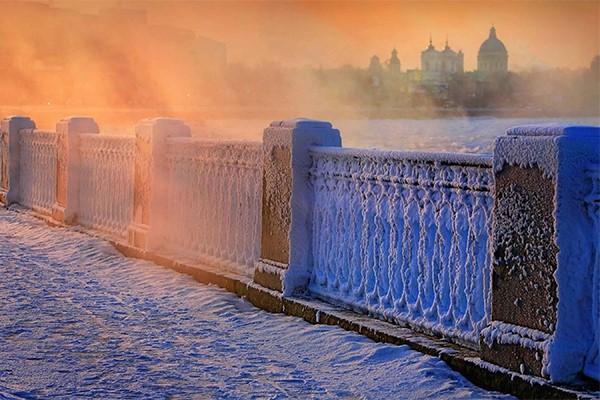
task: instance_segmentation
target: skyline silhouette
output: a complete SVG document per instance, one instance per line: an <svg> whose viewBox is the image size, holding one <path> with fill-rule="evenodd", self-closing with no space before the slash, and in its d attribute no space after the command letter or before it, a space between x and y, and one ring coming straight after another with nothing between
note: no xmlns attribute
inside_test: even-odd
<svg viewBox="0 0 600 400"><path fill-rule="evenodd" d="M58 7L66 7L86 13L95 13L108 6L147 10L149 23L176 26L227 43L229 62L242 62L251 65L273 62L288 66L308 66L329 68L347 64L365 67L373 54L388 54L395 46L403 66L410 70L420 66L420 52L426 49L431 35L435 47L442 47L447 39L452 49L464 51L465 57L465 70L476 70L478 49L493 24L511 53L509 69L515 71L533 68L588 68L590 60L600 52L600 3L595 1L477 1L313 2L254 2L179 1L174 5L170 2L105 0L101 1L46 0L39 2Z"/></svg>

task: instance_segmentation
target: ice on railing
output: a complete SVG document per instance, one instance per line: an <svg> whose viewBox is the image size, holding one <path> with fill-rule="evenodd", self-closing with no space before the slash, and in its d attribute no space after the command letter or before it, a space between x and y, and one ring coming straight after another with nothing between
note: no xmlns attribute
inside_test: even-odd
<svg viewBox="0 0 600 400"><path fill-rule="evenodd" d="M254 262L258 257L260 246L260 224L262 176L262 148L261 143L217 141L193 138L170 138L167 143L167 158L169 175L168 206L167 250L203 262L224 267L251 276Z"/></svg>
<svg viewBox="0 0 600 400"><path fill-rule="evenodd" d="M598 247L600 232L600 164L593 164L588 166L586 173L592 183L592 192L584 199L590 217L593 221L594 229L591 234L592 238L591 244L595 242L596 246L592 246L594 253L593 258L594 264L592 280L592 326L594 339L586 357L584 370L584 374L596 380L600 380L600 252Z"/></svg>
<svg viewBox="0 0 600 400"><path fill-rule="evenodd" d="M490 320L490 289L491 259L488 242L491 232L491 223L493 175L491 157L472 155L398 152L325 148L314 148L311 153L313 163L310 173L315 195L313 245L314 266L309 289L315 294L398 323L404 323L416 328L445 336L472 347L478 347L479 333Z"/></svg>
<svg viewBox="0 0 600 400"><path fill-rule="evenodd" d="M122 237L126 236L127 229L132 220L133 210L135 143L134 137L125 137L91 134L82 134L80 150L81 158L80 207L78 221L81 225L107 232Z"/></svg>
<svg viewBox="0 0 600 400"><path fill-rule="evenodd" d="M50 214L56 199L57 144L57 132L29 129L25 129L20 131L20 145L21 149L20 164L20 196L19 203L24 206L45 214Z"/></svg>
<svg viewBox="0 0 600 400"><path fill-rule="evenodd" d="M0 189L8 189L9 156L8 151L9 153L8 142L8 135L3 135L5 134L0 133Z"/></svg>

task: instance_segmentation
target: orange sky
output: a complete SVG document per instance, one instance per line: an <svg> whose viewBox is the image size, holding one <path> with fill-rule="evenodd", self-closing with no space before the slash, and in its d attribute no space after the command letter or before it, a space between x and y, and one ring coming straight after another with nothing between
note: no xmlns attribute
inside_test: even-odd
<svg viewBox="0 0 600 400"><path fill-rule="evenodd" d="M359 1L351 2L321 1L299 2L294 1L236 2L173 1L113 0L94 1L72 0L48 0L54 7L68 7L87 12L96 12L99 8L119 4L124 7L148 9L149 23L175 25L224 42L227 46L229 61L253 64L276 62L287 65L334 67L349 64L366 67L372 55L377 54L383 60L388 59L392 47L397 48L403 69L420 68L420 52L426 48L431 33L435 47L443 48L447 35L451 48L465 52L465 70L475 69L477 52L481 42L487 38L492 22L496 27L499 39L503 41L509 52L509 68L513 70L527 69L533 66L567 68L589 67L592 58L600 52L600 1Z"/></svg>

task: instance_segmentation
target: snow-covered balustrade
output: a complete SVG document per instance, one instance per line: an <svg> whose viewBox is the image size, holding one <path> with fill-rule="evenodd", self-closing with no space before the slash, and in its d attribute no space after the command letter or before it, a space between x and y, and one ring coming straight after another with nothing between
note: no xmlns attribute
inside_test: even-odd
<svg viewBox="0 0 600 400"><path fill-rule="evenodd" d="M508 134L497 139L493 158L471 155L423 154L317 147L340 145L340 133L327 122L302 120L276 121L264 131L264 158L261 256L255 267L254 282L288 296L309 289L313 294L367 313L441 335L474 348L479 347L481 359L517 372L545 377L556 382L573 382L581 373L598 380L598 337L599 260L598 199L600 152L600 127L562 126L526 126L509 129Z"/></svg>
<svg viewBox="0 0 600 400"><path fill-rule="evenodd" d="M489 252L490 220L493 203L491 157L478 155L418 153L330 148L312 148L312 165L310 175L314 188L313 234L313 254L314 264L309 288L313 293L393 321L465 342L474 347L478 346L480 330L488 324L490 313L489 294L491 257Z"/></svg>
<svg viewBox="0 0 600 400"><path fill-rule="evenodd" d="M210 264L220 266L251 275L254 262L258 257L260 246L260 233L262 173L262 144L253 142L218 141L195 138L168 138L167 145L168 189L167 210L169 216L165 246L166 250Z"/></svg>
<svg viewBox="0 0 600 400"><path fill-rule="evenodd" d="M481 359L520 373L541 376L556 382L572 382L582 375L600 380L600 128L562 125L515 127L496 140L493 158L485 156L342 149L340 132L327 122L300 119L274 122L265 129L263 143L211 141L191 138L190 128L181 120L165 118L146 119L137 126L135 139L101 135L93 118L71 117L58 121L55 132L35 130L35 123L26 117L10 117L0 121L0 202L7 206L16 202L52 216L55 221L70 224L79 223L120 237L144 251L221 266L247 275L254 271L254 283L289 296L309 290L313 294L384 319L439 335L479 350Z"/></svg>
<svg viewBox="0 0 600 400"><path fill-rule="evenodd" d="M39 212L50 215L56 199L57 145L57 133L53 131L30 129L25 129L20 131L20 190L19 203L24 206Z"/></svg>
<svg viewBox="0 0 600 400"><path fill-rule="evenodd" d="M120 237L124 237L132 220L133 206L135 147L135 138L92 134L80 134L80 143L81 165L80 195L78 221L82 225L110 233Z"/></svg>

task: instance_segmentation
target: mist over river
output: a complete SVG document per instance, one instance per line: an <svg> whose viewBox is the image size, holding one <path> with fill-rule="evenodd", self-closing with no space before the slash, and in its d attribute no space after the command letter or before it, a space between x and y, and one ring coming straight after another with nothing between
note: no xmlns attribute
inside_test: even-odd
<svg viewBox="0 0 600 400"><path fill-rule="evenodd" d="M316 117L311 114L297 114L289 110L249 110L247 115L239 117L233 115L242 113L234 108L224 111L219 109L197 108L171 110L165 109L99 108L46 107L33 106L29 107L0 107L0 114L2 118L13 115L27 116L34 120L38 129L54 130L56 123L62 118L74 115L93 117L99 124L101 134L118 135L135 135L135 125L145 118L164 117L180 118L190 125L193 136L218 139L262 141L263 130L274 120L298 117L305 117L329 121L341 132L343 146L355 148L373 148L393 150L474 153L492 153L494 138L505 134L506 129L517 125L559 123L579 124L600 126L600 115L593 117L544 117L506 118L486 116L462 116L439 118L371 118L340 116L322 117L329 114L326 109L318 113Z"/></svg>
<svg viewBox="0 0 600 400"><path fill-rule="evenodd" d="M506 129L517 125L534 124L563 123L591 125L600 125L600 117L570 118L515 118L469 117L430 119L344 119L329 120L341 131L343 147L364 148L373 148L395 150L476 153L492 153L495 138L505 134ZM263 131L271 121L260 119L215 119L192 125L194 136L231 139L261 140Z"/></svg>

